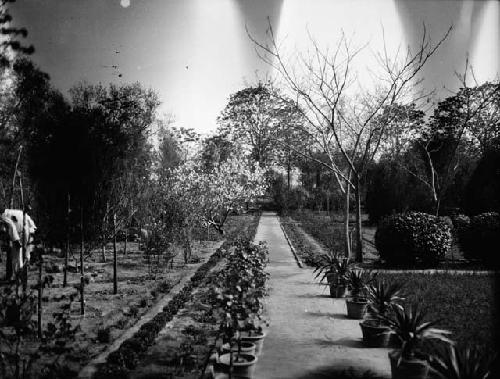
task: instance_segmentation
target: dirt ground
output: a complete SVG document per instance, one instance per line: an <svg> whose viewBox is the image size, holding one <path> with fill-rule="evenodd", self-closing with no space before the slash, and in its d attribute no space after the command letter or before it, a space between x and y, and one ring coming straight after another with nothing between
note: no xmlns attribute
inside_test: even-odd
<svg viewBox="0 0 500 379"><path fill-rule="evenodd" d="M78 326L79 329L74 338L66 345L71 349L59 358L61 366L66 366L72 371L78 372L83 365L98 354L136 322L147 310L167 293L185 275L196 270L215 250L220 243L211 241L193 242L193 257L199 257L196 263L184 264L181 249L176 249L176 256L171 264L162 260L148 261L147 256L138 250L137 243L128 243L128 253L124 256L121 243L119 249L117 270L118 274L118 295L113 294L113 275L112 246L108 246L105 264L101 260L101 252L96 252L84 262L85 274L89 281L85 288L85 316L80 315L79 296L75 296L75 300L70 304L70 296L77 293L76 287L80 281L80 274L75 272L75 260L69 260L74 272L68 272L68 286L63 289L63 258L56 256L44 256L44 269L43 276L50 275L54 278L51 288L45 288L42 298L43 318L42 324L45 331L49 322L55 322L52 315L56 312L61 312L64 306L70 305L69 313L72 326ZM37 281L37 267L30 267L29 278L29 286L35 285ZM45 354L37 364L55 361L57 356L52 354ZM109 340L97 340L98 331L104 335L109 331ZM1 262L0 277L5 275L5 262ZM24 342L33 348L38 342ZM47 271L61 271L48 273Z"/></svg>

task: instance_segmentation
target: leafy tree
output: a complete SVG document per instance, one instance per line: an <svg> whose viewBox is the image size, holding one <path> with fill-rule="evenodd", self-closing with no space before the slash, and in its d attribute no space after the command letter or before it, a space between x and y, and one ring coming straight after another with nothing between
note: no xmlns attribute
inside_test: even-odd
<svg viewBox="0 0 500 379"><path fill-rule="evenodd" d="M487 83L472 88L466 86L466 72L461 78L463 86L457 93L441 101L436 108L432 117L426 124L422 126L415 141L415 167L410 171L425 184L431 194L434 204L434 213L439 214L442 201L455 179L464 159L468 161L478 158L481 151L486 151L497 143L498 118L494 116L494 109L498 109L498 100L500 89L500 83Z"/></svg>
<svg viewBox="0 0 500 379"><path fill-rule="evenodd" d="M495 211L500 213L500 150L490 150L481 159L467 184L466 191L466 197L465 208L468 213L474 215L481 213Z"/></svg>
<svg viewBox="0 0 500 379"><path fill-rule="evenodd" d="M262 167L270 164L276 161L276 156L279 146L276 142L281 139L283 131L288 130L290 124L299 122L302 118L301 113L294 102L281 95L279 91L270 84L259 83L257 86L245 88L231 95L228 103L218 118L219 125L219 134L225 136L231 141L245 148L249 156Z"/></svg>
<svg viewBox="0 0 500 379"><path fill-rule="evenodd" d="M247 202L264 193L264 178L262 169L255 167L248 167L239 159L233 158L215 167L210 171L205 171L203 166L194 161L187 162L173 170L166 183L166 198L165 203L171 202L177 204L183 204L178 214L180 215L185 246L185 260L189 260L190 250L191 229L196 225L214 227L219 233L223 234L223 228L229 214L233 211L239 211Z"/></svg>
<svg viewBox="0 0 500 379"><path fill-rule="evenodd" d="M232 157L238 154L236 145L223 135L217 134L206 138L202 141L202 145L200 159L205 170L208 171L213 170L217 166L225 162Z"/></svg>

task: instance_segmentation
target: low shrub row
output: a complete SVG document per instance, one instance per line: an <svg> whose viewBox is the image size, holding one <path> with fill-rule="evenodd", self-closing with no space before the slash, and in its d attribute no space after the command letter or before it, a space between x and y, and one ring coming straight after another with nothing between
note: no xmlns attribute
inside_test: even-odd
<svg viewBox="0 0 500 379"><path fill-rule="evenodd" d="M343 223L341 222L333 221L330 216L320 216L308 210L303 210L291 213L290 216L295 220L299 222L301 227L310 235L314 237L319 242L325 246L329 251L344 251L345 240L343 232ZM353 239L352 244L354 250L355 248L355 242Z"/></svg>
<svg viewBox="0 0 500 379"><path fill-rule="evenodd" d="M193 289L199 286L207 277L208 272L227 254L234 242L227 240L222 245L214 254L212 254L208 261L202 264L178 294L171 299L161 312L156 315L152 320L146 323L129 339L123 342L117 350L109 355L105 364L99 366L97 371L92 378L96 379L101 379L128 378L128 372L136 367L140 360L141 356L154 342L158 334L161 330L177 313L187 301L191 300ZM260 215L258 214L252 218L251 222L245 225L239 232L238 236L247 239L253 239L259 222Z"/></svg>
<svg viewBox="0 0 500 379"><path fill-rule="evenodd" d="M400 266L434 266L444 259L445 253L450 249L453 237L457 238L466 259L473 260L479 260L491 267L498 260L495 252L500 241L500 214L492 212L480 214L470 218L464 215L457 215L450 217L440 217L418 212L408 212L384 217L379 224L375 236L375 242L378 252L386 264Z"/></svg>
<svg viewBox="0 0 500 379"><path fill-rule="evenodd" d="M300 231L297 226L295 222L291 221L288 217L281 217L280 222L285 232L296 252L304 264L314 267L316 267L321 264L321 256L315 253L312 247Z"/></svg>
<svg viewBox="0 0 500 379"><path fill-rule="evenodd" d="M230 246L230 242L225 242L210 258L208 261L201 265L185 286L168 303L152 320L146 323L129 339L123 342L117 350L108 355L106 364L99 367L93 378L95 379L128 378L128 370L133 370L139 362L141 354L145 352L154 342L156 337L163 327L173 318L186 302L192 298L192 290L198 286L206 277L208 273L226 253L226 249Z"/></svg>

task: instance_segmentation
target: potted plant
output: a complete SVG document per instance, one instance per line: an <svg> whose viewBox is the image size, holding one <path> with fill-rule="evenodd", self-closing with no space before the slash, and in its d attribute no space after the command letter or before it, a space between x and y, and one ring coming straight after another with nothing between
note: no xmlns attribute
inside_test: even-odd
<svg viewBox="0 0 500 379"><path fill-rule="evenodd" d="M244 317L245 309L241 299L230 294L226 293L221 297L222 309L222 320L220 328L223 345L230 347L229 349L222 349L221 355L218 358L218 364L214 366L217 370L225 373L229 373L229 378L233 377L251 378L257 359L256 355L244 351L245 341L241 337L241 330L244 323L242 319Z"/></svg>
<svg viewBox="0 0 500 379"><path fill-rule="evenodd" d="M342 297L345 295L346 289L346 280L345 276L350 267L350 260L338 253L326 253L321 256L321 264L315 268L313 272L315 275L315 279L319 278L319 282L322 283L326 282L329 287L331 296L335 298Z"/></svg>
<svg viewBox="0 0 500 379"><path fill-rule="evenodd" d="M389 326L401 342L401 348L393 351L389 353L389 358L391 362L391 371L393 379L426 379L430 368L428 363L429 357L424 351L422 347L424 342L430 340L436 340L447 343L452 344L454 343L446 336L452 333L442 329L438 329L434 327L439 321L424 322L425 314L419 307L417 303L413 305L402 307L393 307L393 315L381 317Z"/></svg>
<svg viewBox="0 0 500 379"><path fill-rule="evenodd" d="M346 275L347 282L349 291L349 295L346 299L347 314L349 318L356 319L363 319L368 302L366 295L367 285L371 283L375 279L376 275L366 271L358 270L350 270Z"/></svg>
<svg viewBox="0 0 500 379"><path fill-rule="evenodd" d="M430 370L437 378L444 379L452 378L455 379L484 379L493 378L493 370L492 365L494 357L486 355L482 355L478 349L467 347L457 347L456 345L448 344L445 347L441 346L436 346L429 358Z"/></svg>
<svg viewBox="0 0 500 379"><path fill-rule="evenodd" d="M391 329L384 320L384 317L388 316L389 312L394 308L400 307L399 302L405 299L401 296L403 287L400 283L394 282L390 283L384 280L377 279L366 287L366 294L368 302L365 314L364 319L360 324L363 336L363 340L366 345L370 347L388 347Z"/></svg>

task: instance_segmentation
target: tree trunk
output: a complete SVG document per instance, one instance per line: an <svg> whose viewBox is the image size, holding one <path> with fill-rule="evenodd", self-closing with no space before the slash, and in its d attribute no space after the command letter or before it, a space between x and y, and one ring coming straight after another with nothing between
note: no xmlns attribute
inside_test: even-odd
<svg viewBox="0 0 500 379"><path fill-rule="evenodd" d="M38 294L37 321L37 330L38 338L41 339L42 337L42 302L43 288L42 279L43 259L42 250L40 250L40 253L38 259L39 259L38 276Z"/></svg>
<svg viewBox="0 0 500 379"><path fill-rule="evenodd" d="M118 290L117 277L117 256L116 235L116 214L113 214L113 294L117 294Z"/></svg>
<svg viewBox="0 0 500 379"><path fill-rule="evenodd" d="M289 193L290 189L291 183L290 185L291 179L291 168L290 159L288 159L287 164L287 189Z"/></svg>
<svg viewBox="0 0 500 379"><path fill-rule="evenodd" d="M349 225L350 203L350 186L348 182L346 180L345 198L345 202L344 223L344 234L345 244L344 242L345 250L345 256L349 258L352 258L351 253L352 255L350 241Z"/></svg>
<svg viewBox="0 0 500 379"><path fill-rule="evenodd" d="M80 227L81 234L80 257L80 275L81 273L80 282L80 311L81 315L84 315L85 311L84 304L84 289L85 285L84 278L84 265L83 261L84 249L84 238L83 215L83 207L81 208Z"/></svg>
<svg viewBox="0 0 500 379"><path fill-rule="evenodd" d="M66 229L66 242L64 260L63 284L63 288L67 286L67 277L68 265L68 261L70 242L70 195L68 191L67 198L67 208Z"/></svg>
<svg viewBox="0 0 500 379"><path fill-rule="evenodd" d="M101 236L102 240L101 249L101 259L104 264L106 261L106 242L107 244L104 226L103 224L103 228Z"/></svg>
<svg viewBox="0 0 500 379"><path fill-rule="evenodd" d="M439 216L440 208L440 198L437 196L435 200L435 216Z"/></svg>
<svg viewBox="0 0 500 379"><path fill-rule="evenodd" d="M184 260L185 264L187 264L191 258L192 251L191 250L191 228L189 227L185 227L184 230L184 240L185 238L184 245Z"/></svg>
<svg viewBox="0 0 500 379"><path fill-rule="evenodd" d="M125 227L124 236L125 236L124 243L123 254L126 255L127 255L127 247L128 233L128 229L129 228Z"/></svg>
<svg viewBox="0 0 500 379"><path fill-rule="evenodd" d="M361 195L360 180L358 175L356 175L355 199L356 201L356 229L355 227L356 234L356 238L355 261L361 263L363 260L363 249L362 230L361 199Z"/></svg>

